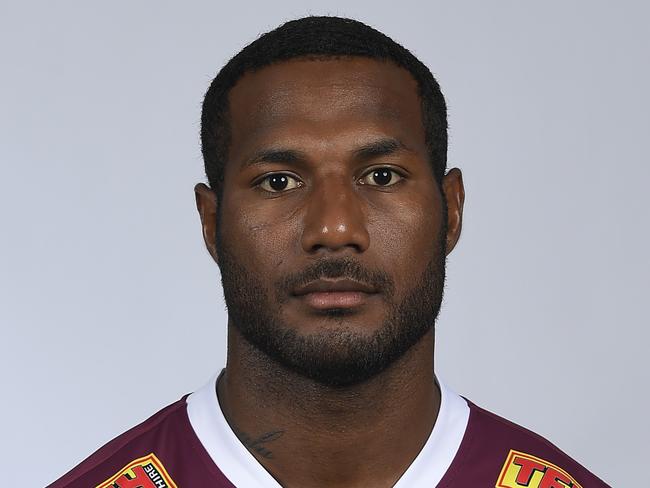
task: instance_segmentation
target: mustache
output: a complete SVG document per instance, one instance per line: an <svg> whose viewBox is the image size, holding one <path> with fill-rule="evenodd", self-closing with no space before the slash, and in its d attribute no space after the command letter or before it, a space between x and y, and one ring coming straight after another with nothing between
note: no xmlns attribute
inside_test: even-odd
<svg viewBox="0 0 650 488"><path fill-rule="evenodd" d="M394 293L394 282L390 276L385 272L380 270L371 270L360 264L357 260L347 257L348 258L330 259L325 259L315 262L298 272L286 275L276 282L276 288L280 293L280 297L288 297L296 288L307 284L313 281L324 278L331 279L345 278L350 279L371 285L387 298L391 298Z"/></svg>

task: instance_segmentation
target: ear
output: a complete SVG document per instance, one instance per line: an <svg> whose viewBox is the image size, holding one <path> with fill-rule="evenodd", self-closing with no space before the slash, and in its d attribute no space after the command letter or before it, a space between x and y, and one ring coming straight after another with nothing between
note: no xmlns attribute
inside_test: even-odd
<svg viewBox="0 0 650 488"><path fill-rule="evenodd" d="M199 213L202 225L202 230L204 241L209 252L218 265L218 258L216 242L217 210L217 200L215 192L203 183L197 183L194 188L197 208Z"/></svg>
<svg viewBox="0 0 650 488"><path fill-rule="evenodd" d="M457 168L452 168L443 178L442 184L443 196L446 200L447 206L447 227L446 254L449 255L456 245L460 237L462 226L462 219L465 194L461 171Z"/></svg>

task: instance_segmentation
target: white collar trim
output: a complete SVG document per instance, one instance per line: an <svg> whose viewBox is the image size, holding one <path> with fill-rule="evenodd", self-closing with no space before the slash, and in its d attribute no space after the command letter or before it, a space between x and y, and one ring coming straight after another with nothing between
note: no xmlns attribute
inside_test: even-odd
<svg viewBox="0 0 650 488"><path fill-rule="evenodd" d="M216 384L218 375L214 375L206 385L188 396L187 401L187 412L191 426L201 443L221 472L237 487L281 488L281 486L264 468L235 435L225 418L218 402ZM393 488L430 488L438 484L455 458L466 430L469 418L469 407L466 401L438 380L441 392L441 404L434 427L425 445Z"/></svg>
<svg viewBox="0 0 650 488"><path fill-rule="evenodd" d="M441 403L437 418L431 433L427 441L420 452L393 488L429 488L437 486L451 465L459 449L468 424L470 410L466 400L451 390L441 381L437 379L441 394Z"/></svg>

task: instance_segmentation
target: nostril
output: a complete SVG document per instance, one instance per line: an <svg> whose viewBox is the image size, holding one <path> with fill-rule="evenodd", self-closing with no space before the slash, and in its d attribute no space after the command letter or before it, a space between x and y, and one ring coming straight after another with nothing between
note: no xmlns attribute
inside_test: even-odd
<svg viewBox="0 0 650 488"><path fill-rule="evenodd" d="M308 253L313 253L319 251L323 248L333 251L352 247L356 253L365 251L369 245L369 236L367 226L368 222L360 201L352 199L344 192L335 195L329 194L320 193L321 198L314 198L310 203L305 213L303 222L304 226L301 238L301 244L304 251Z"/></svg>

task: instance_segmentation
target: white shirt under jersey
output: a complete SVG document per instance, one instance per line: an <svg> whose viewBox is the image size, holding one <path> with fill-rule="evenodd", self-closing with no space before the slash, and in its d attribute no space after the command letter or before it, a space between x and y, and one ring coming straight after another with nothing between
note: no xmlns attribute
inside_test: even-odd
<svg viewBox="0 0 650 488"><path fill-rule="evenodd" d="M254 486L264 488L281 488L280 484L273 478L239 440L224 417L218 401L216 383L219 375L215 375L205 386L188 396L187 401L187 410L190 423L199 440L214 462L225 476L236 486ZM439 412L433 429L427 441L418 455L394 486L396 488L429 488L438 484L451 464L461 444L469 420L469 407L466 401L438 380L441 393L441 402Z"/></svg>

